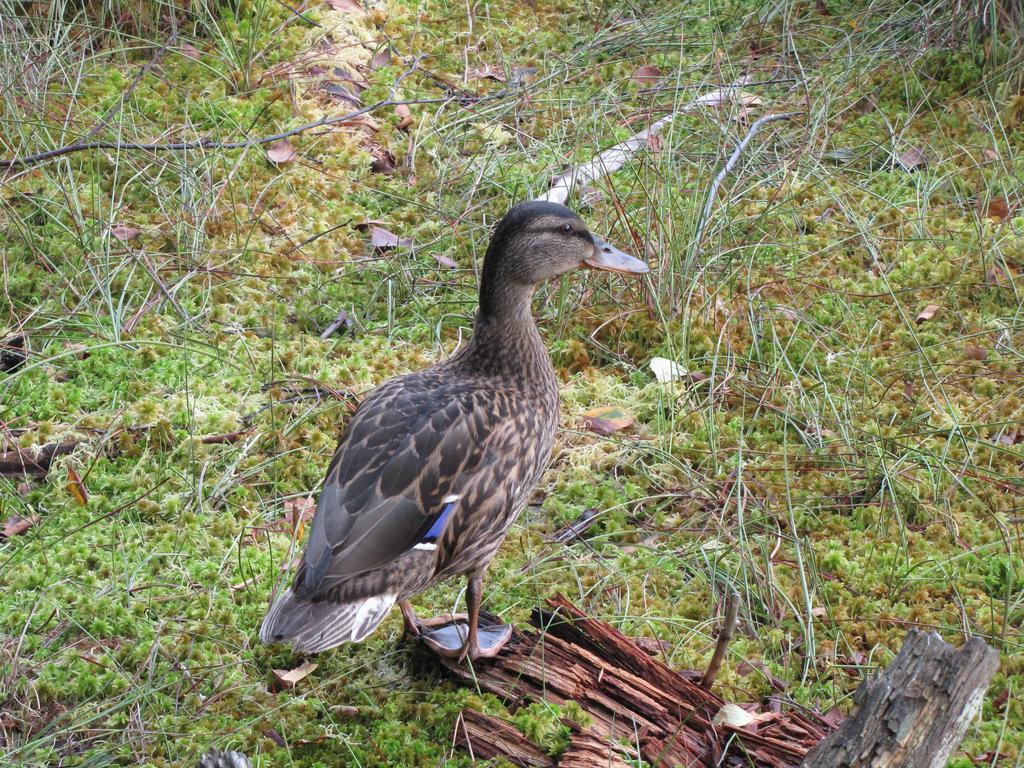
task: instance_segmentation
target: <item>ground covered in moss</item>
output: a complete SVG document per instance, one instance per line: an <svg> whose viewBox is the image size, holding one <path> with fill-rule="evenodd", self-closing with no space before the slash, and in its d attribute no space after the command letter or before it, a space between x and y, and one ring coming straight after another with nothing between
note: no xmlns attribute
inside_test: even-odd
<svg viewBox="0 0 1024 768"><path fill-rule="evenodd" d="M518 622L555 590L628 633L660 638L674 667L703 668L728 591L742 594L741 627L718 683L723 697L741 703L780 693L799 706L848 708L858 681L891 659L910 627L934 628L953 644L976 634L1001 651L1003 664L952 766L1024 766L1024 548L1021 543L1024 214L1020 214L1024 105L1011 30L985 27L938 4L819 2L632 3L396 0L365 12L347 0L304 3L301 14L270 0L138 14L118 2L49 9L2 0L0 17L0 155L7 159L85 140L133 142L244 142L384 101L400 102L272 144L166 151L103 148L11 170L0 181L0 339L26 339L0 373L0 450L76 442L42 477L0 476L0 695L0 763L25 766L188 765L211 745L245 751L259 765L467 765L450 744L457 711L466 704L512 718L495 698L451 685L438 665L401 640L397 614L365 643L320 655L317 669L293 690L275 693L272 671L297 665L289 650L261 647L254 633L303 533L289 517L316 488L356 397L384 379L443 359L469 334L488 227L514 202L543 193L551 177L675 110L681 114L632 161L574 201L594 230L651 262L646 282L580 274L544 289L535 307L563 383L563 422L552 466L492 567L486 607ZM751 141L703 216L712 179L757 117L786 112ZM520 728L558 751L557 710L537 705L513 715ZM586 428L586 411L611 405L628 412L634 424L605 437ZM589 509L599 514L580 542L555 546L549 535ZM449 583L418 599L423 613L456 606L462 585ZM683 110L700 93L741 81L721 105ZM675 382L658 382L648 364L667 357L685 370Z"/></svg>

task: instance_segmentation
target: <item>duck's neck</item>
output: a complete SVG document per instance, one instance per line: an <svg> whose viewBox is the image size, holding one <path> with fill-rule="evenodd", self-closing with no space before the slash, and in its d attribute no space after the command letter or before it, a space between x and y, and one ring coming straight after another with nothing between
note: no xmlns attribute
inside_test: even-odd
<svg viewBox="0 0 1024 768"><path fill-rule="evenodd" d="M499 376L515 382L527 389L555 387L555 377L549 356L531 312L532 287L512 285L495 292L481 291L480 306L475 319L473 336L460 356L460 363L481 374Z"/></svg>

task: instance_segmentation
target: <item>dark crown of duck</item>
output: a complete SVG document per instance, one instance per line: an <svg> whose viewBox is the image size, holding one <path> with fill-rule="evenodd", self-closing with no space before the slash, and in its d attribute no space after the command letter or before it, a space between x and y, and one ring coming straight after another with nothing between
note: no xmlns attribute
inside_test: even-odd
<svg viewBox="0 0 1024 768"><path fill-rule="evenodd" d="M264 642L288 641L297 649L315 653L348 641L360 642L381 622L395 602L400 605L407 629L441 655L472 659L496 655L510 634L509 626L479 626L482 579L488 565L546 466L558 422L558 391L554 372L530 312L530 301L537 284L584 266L623 272L646 273L647 266L592 236L579 216L557 203L531 202L514 207L496 226L482 268L479 306L472 341L444 363L387 381L368 394L350 421L327 472L303 557L293 584L273 603L259 634ZM407 599L439 581L457 575L466 575L468 616L444 621L417 619Z"/></svg>

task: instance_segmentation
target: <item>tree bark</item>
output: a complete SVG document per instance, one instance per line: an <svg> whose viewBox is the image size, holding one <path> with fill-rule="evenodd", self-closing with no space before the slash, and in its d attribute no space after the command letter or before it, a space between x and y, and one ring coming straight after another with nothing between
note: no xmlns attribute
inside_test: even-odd
<svg viewBox="0 0 1024 768"><path fill-rule="evenodd" d="M79 443L73 440L60 443L44 445L36 452L29 449L16 448L12 450L0 452L0 475L24 475L45 476L49 470L50 465L56 457L71 453Z"/></svg>
<svg viewBox="0 0 1024 768"><path fill-rule="evenodd" d="M864 681L854 694L858 707L842 725L807 754L800 768L853 768L858 765L876 768L943 768L963 738L970 722L980 709L987 686L998 666L999 655L979 638L973 637L959 650L946 643L935 632L923 633L912 629L897 656L885 670Z"/></svg>
<svg viewBox="0 0 1024 768"><path fill-rule="evenodd" d="M511 724L501 719L477 711L467 707L462 712L456 724L454 735L455 744L469 752L474 761L491 759L500 757L521 768L554 768L555 762L545 751L528 739Z"/></svg>
<svg viewBox="0 0 1024 768"><path fill-rule="evenodd" d="M547 610L537 611L531 619L534 629L514 630L512 638L495 660L477 662L472 666L445 659L441 662L459 679L475 689L497 695L512 709L530 702L547 701L558 704L573 700L589 715L586 727L567 723L573 731L571 744L558 762L559 768L579 768L590 765L616 768L640 758L656 768L713 768L737 761L759 768L796 768L808 750L834 727L809 713L793 711L759 713L758 723L743 727L711 722L726 701L699 685L700 673L674 671L613 626L586 615L560 595L547 600ZM482 715L465 709L455 731L456 744L471 743L474 755L502 756L517 765L546 765L525 760L539 760L538 749L530 750L528 739L507 723L492 718L480 726ZM633 748L629 754L623 754L622 744Z"/></svg>

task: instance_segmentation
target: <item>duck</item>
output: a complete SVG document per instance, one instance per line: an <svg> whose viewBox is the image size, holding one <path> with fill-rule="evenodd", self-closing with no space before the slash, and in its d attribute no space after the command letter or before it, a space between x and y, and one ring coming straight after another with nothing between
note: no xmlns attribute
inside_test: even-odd
<svg viewBox="0 0 1024 768"><path fill-rule="evenodd" d="M529 201L510 208L493 229L480 274L478 305L471 339L444 362L385 381L366 395L347 424L326 474L303 554L291 585L273 601L258 633L263 644L288 643L297 652L314 653L367 639L397 603L407 632L440 656L462 662L495 657L510 638L512 626L480 619L483 585L487 569L515 520L525 507L550 458L559 419L559 390L555 371L532 312L532 299L539 285L584 267L635 275L649 272L648 265L591 234L583 220L569 208L553 202ZM431 586L454 577L466 578L466 614L419 619L409 600Z"/></svg>

